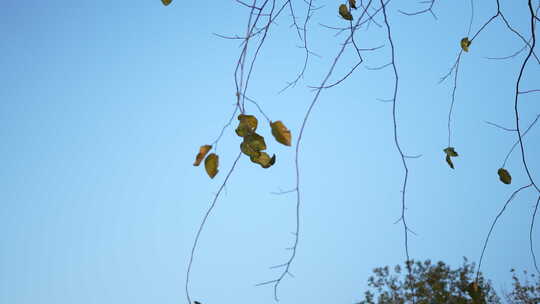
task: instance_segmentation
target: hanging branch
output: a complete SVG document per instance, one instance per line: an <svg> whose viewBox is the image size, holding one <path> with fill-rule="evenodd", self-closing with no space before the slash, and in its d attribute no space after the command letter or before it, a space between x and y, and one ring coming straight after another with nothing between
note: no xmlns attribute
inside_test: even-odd
<svg viewBox="0 0 540 304"><path fill-rule="evenodd" d="M204 216L196 234L194 242L192 248L186 274L185 291L187 299L188 304L192 304L191 297L189 291L189 287L190 275L192 266L200 236L203 229L210 215L213 210L222 191L225 188L226 184L234 170L238 161L241 157L241 153L239 153L228 172L223 182L219 188L212 201Z"/></svg>
<svg viewBox="0 0 540 304"><path fill-rule="evenodd" d="M540 202L540 196L539 196L535 205L535 206L531 221L529 233L530 249L531 254L533 261L534 266L538 274L540 275L540 271L538 266L537 263L536 256L534 251L533 240L533 233L535 218Z"/></svg>
<svg viewBox="0 0 540 304"><path fill-rule="evenodd" d="M243 40L243 47L236 65L234 76L236 91L236 104L232 115L228 122L221 130L220 134L212 144L212 146L216 146L223 135L227 127L230 126L237 112L245 113L245 101L246 99L255 105L267 120L270 121L258 103L246 96L247 89L254 65L260 50L265 41L266 36L271 25L291 0L286 1L278 10L274 15L275 5L275 0L271 2L271 8L269 14L263 13L270 0L264 1L261 6L257 6L257 0L254 0L251 5L238 0L238 3L249 8L250 12L247 27L246 34ZM195 237L191 252L186 274L185 291L188 304L191 304L191 297L189 291L190 276L193 262L198 243L203 229L217 202L220 195L225 188L227 182L234 171L236 165L242 154L241 151L234 161L223 182L219 188L203 218ZM248 52L249 42L252 38L257 36L262 34L250 63L247 75L245 73L245 65ZM268 21L261 29L257 30L257 25L263 16L268 16ZM237 39L237 36L232 39Z"/></svg>
<svg viewBox="0 0 540 304"><path fill-rule="evenodd" d="M408 238L410 230L407 224L405 212L406 208L406 194L409 171L406 159L408 157L404 154L399 141L397 121L397 96L399 85L399 77L395 60L395 49L391 29L386 11L386 7L383 2L383 0L381 0L381 4L384 18L384 22L387 32L387 38L389 42L391 51L391 59L390 64L391 64L394 76L394 85L392 97L392 108L393 130L395 147L399 152L404 170L404 174L401 195L401 216L399 220L403 223L404 242L407 272L408 272L408 277L412 277L412 261L410 260ZM414 286L410 286L411 288L412 298L413 304L415 303L415 297Z"/></svg>
<svg viewBox="0 0 540 304"><path fill-rule="evenodd" d="M474 281L478 282L478 280L480 272L483 259L488 242L493 230L495 225L500 217L502 215L506 208L519 192L532 186L532 184L531 184L524 186L514 191L505 203L503 207L499 212L493 221L490 228L485 240L484 243L481 253L478 266L476 276L476 280Z"/></svg>
<svg viewBox="0 0 540 304"><path fill-rule="evenodd" d="M530 23L532 42L528 53L521 66L518 77L516 82L514 106L516 129L519 141L522 163L528 178L530 182L540 195L540 189L534 181L527 163L523 141L524 134L522 135L519 122L519 113L518 104L520 91L519 88L523 75L524 70L533 53L536 44L535 23L538 18L535 15L532 4L532 0L528 0L528 5L531 18ZM529 238L530 236L530 249L536 271L540 274L537 264L532 241L532 234L535 216L538 207L539 197L534 210L531 221Z"/></svg>
<svg viewBox="0 0 540 304"><path fill-rule="evenodd" d="M314 54L309 50L308 46L308 42L307 25L309 21L312 16L312 11L320 8L316 8L312 5L313 0L308 0L310 1L305 3L307 4L308 8L304 22L302 28L298 28L296 22L294 23L299 31L298 35L299 35L300 39L303 43L302 49L304 49L304 60L303 65L300 71L296 77L293 81L287 83L285 87L278 92L281 93L289 88L293 87L297 84L299 80L303 78L308 64L310 54ZM300 30L303 33L300 36Z"/></svg>
<svg viewBox="0 0 540 304"><path fill-rule="evenodd" d="M514 108L516 127L517 134L518 136L522 162L526 173L530 182L534 187L539 194L540 190L534 181L529 169L529 167L527 163L523 141L523 136L520 128L519 119L519 108L518 110L519 92L520 92L519 88L523 75L524 70L527 64L533 53L536 44L535 27L535 14L532 5L532 0L528 0L528 5L531 17L531 28L532 42L528 53L521 66L516 83L515 90Z"/></svg>
<svg viewBox="0 0 540 304"><path fill-rule="evenodd" d="M351 41L356 30L358 29L361 22L366 15L367 9L371 6L372 0L369 0L369 2L363 10L357 20L357 23L349 28L351 30L348 36L342 44L327 73L319 86L315 87L315 94L308 108L301 125L296 142L295 158L296 187L291 191L296 193L296 225L294 234L294 242L292 246L288 248L291 252L291 254L286 262L272 267L273 268L281 268L283 269L277 279L263 282L255 285L258 286L273 284L274 294L274 299L279 302L278 293L278 288L286 275L292 276L290 269L293 262L296 256L299 242L300 230L301 190L299 156L301 143L307 122L311 113L318 101L321 93L323 89L327 88L326 84L332 75L337 64L348 45L352 45ZM353 44L357 52L361 51ZM340 82L347 78L347 76L340 80ZM350 71L347 75L351 75ZM357 64L352 70L356 68Z"/></svg>

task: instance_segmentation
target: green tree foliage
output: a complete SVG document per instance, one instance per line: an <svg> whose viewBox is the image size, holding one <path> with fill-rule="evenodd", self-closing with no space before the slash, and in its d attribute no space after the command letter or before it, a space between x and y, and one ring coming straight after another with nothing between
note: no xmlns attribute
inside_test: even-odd
<svg viewBox="0 0 540 304"><path fill-rule="evenodd" d="M540 303L540 278L534 274L528 274L527 271L524 271L524 277L522 282L513 269L511 270L512 274L513 284L513 290L509 293L505 295L506 301L511 304L536 304Z"/></svg>
<svg viewBox="0 0 540 304"><path fill-rule="evenodd" d="M480 304L502 303L489 282L484 279L481 273L476 277L474 272L475 264L468 263L467 259L464 259L463 265L456 269L451 269L451 267L440 261L434 264L429 260L422 262L410 261L411 275L407 274L400 265L396 265L392 270L387 266L374 269L374 273L368 280L369 290L365 292L364 299L357 304L403 304L407 303L426 304L444 303L461 304ZM533 303L531 302L515 302L519 303Z"/></svg>

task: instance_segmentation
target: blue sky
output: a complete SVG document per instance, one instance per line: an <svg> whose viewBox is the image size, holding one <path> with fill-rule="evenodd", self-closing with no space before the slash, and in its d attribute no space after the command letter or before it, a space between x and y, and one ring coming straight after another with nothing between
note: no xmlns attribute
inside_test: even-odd
<svg viewBox="0 0 540 304"><path fill-rule="evenodd" d="M245 29L247 10L230 0L217 3L175 1L166 8L157 0L137 3L125 1L3 1L0 7L0 67L0 158L4 164L0 174L0 303L101 303L185 303L184 282L189 255L198 225L238 151L240 140L229 127L218 145L221 172L212 180L192 163L199 146L213 141L234 110L235 92L233 73L240 49L237 41L218 38L212 34L240 35ZM452 65L459 50L459 40L467 34L471 2L462 0L452 3L436 2L437 21L428 15L406 17L396 11L424 8L418 3L391 3L388 8L395 42L400 81L398 104L399 137L407 154L422 154L422 158L409 160L410 174L407 198L409 226L418 234L410 239L411 258L444 261L458 267L464 255L476 263L490 224L512 191L528 183L517 149L506 164L513 177L512 185L501 184L496 173L517 135L486 125L485 120L514 127L513 97L516 78L525 53L509 60L495 61L484 58L508 55L521 48L522 43L496 20L476 39L461 63L454 115L452 144L460 154L452 171L445 162L442 150L447 144L446 121L450 102L451 82L436 84ZM279 288L280 303L352 303L360 299L372 268L404 262L403 227L394 223L401 215L400 192L404 169L393 143L391 104L376 101L392 97L392 70L369 71L362 66L341 85L323 92L306 128L300 152L302 201L300 244L291 270L295 277L285 279ZM293 239L295 196L270 194L295 187L294 150L267 139L269 152L277 154L277 163L267 171L242 158L203 231L192 270L191 297L204 303L274 303L271 286L253 287L258 283L276 278L279 272L268 267L286 262ZM279 95L279 91L301 69L303 54L287 13L277 20L258 59L248 92L273 120L282 120L291 129L294 141L314 92L306 86L319 84L344 37L319 25L343 26L335 3L317 3L324 6L310 20L310 48L322 58L312 57L303 82ZM537 195L529 189L517 196L496 226L484 260L483 271L499 291L510 288L510 268L533 270L528 243L529 224ZM357 39L362 47L387 46L364 54L367 67L388 63L389 50L384 30L372 24L369 31L360 30ZM526 1L507 0L501 3L503 12L517 29L529 37ZM540 181L540 132L537 126L524 138L532 176ZM521 125L526 127L540 112L538 92L520 97ZM476 31L495 11L495 1L476 3L472 32ZM522 89L539 89L540 66L533 61L527 67ZM350 48L337 67L334 81L356 62ZM271 140L269 127L261 119L260 134ZM303 1L296 4L299 18L304 17ZM535 231L536 250L540 250L540 235ZM261 117L255 108L248 106L247 112Z"/></svg>

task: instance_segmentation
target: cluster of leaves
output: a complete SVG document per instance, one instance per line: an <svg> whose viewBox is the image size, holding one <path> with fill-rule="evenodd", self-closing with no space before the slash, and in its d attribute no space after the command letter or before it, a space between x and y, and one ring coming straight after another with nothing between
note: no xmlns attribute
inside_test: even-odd
<svg viewBox="0 0 540 304"><path fill-rule="evenodd" d="M444 263L440 261L433 265L429 259L423 262L408 261L411 270L410 274L402 274L402 267L396 264L393 274L388 266L373 269L374 275L368 278L369 290L365 292L364 299L357 304L398 304L413 303L422 304L443 303L466 304L499 304L500 300L489 282L480 274L475 281L474 276L475 263L469 264L465 258L463 265L456 269L452 269Z"/></svg>
<svg viewBox="0 0 540 304"><path fill-rule="evenodd" d="M205 158L206 154L212 149L212 145L203 145L202 147L201 145L199 152L196 156L196 157L195 161L193 165L195 166L199 166L203 159L205 159L205 167L206 171L210 178L214 178L217 174L218 173L219 157L216 153L212 153Z"/></svg>
<svg viewBox="0 0 540 304"><path fill-rule="evenodd" d="M257 117L250 115L241 114L238 116L239 124L235 131L238 136L243 138L240 148L241 152L250 157L251 162L258 164L263 168L269 168L274 164L276 159L275 154L271 156L267 153L262 151L267 149L264 137L256 133L258 122ZM218 174L219 157L216 153L212 153L206 157L206 154L212 149L212 145L202 145L196 158L193 166L198 166L204 158L206 171L210 178L214 178ZM287 146L291 146L291 133L281 121L270 122L271 132L277 142Z"/></svg>
<svg viewBox="0 0 540 304"><path fill-rule="evenodd" d="M238 119L240 122L236 130L237 135L243 138L243 141L240 146L241 152L248 156L249 156L251 161L260 165L264 168L268 168L275 163L275 153L271 158L267 152L261 152L267 148L264 137L255 132L258 124L258 122L255 116L239 114Z"/></svg>

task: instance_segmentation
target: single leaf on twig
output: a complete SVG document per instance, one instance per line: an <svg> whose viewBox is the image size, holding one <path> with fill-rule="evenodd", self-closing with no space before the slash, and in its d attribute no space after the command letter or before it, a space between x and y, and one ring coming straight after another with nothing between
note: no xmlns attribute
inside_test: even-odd
<svg viewBox="0 0 540 304"><path fill-rule="evenodd" d="M454 169L454 165L451 159L451 157L457 157L458 155L458 153L456 152L454 147L448 147L443 150L445 152L446 156L446 161L450 167L450 168Z"/></svg>
<svg viewBox="0 0 540 304"><path fill-rule="evenodd" d="M271 130L272 134L276 140L277 141L282 144L287 146L291 146L291 133L281 121L270 122L271 128Z"/></svg>
<svg viewBox="0 0 540 304"><path fill-rule="evenodd" d="M339 7L339 13L341 16L343 18L350 21L351 20L353 20L353 18L347 7L347 5L343 4L342 3Z"/></svg>
<svg viewBox="0 0 540 304"><path fill-rule="evenodd" d="M357 9L356 4L356 0L349 0L349 6L353 9Z"/></svg>
<svg viewBox="0 0 540 304"><path fill-rule="evenodd" d="M172 1L173 0L162 0L162 2L165 6L169 5Z"/></svg>
<svg viewBox="0 0 540 304"><path fill-rule="evenodd" d="M219 161L219 157L215 153L211 153L205 160L205 167L206 171L210 178L213 178L217 175L218 171Z"/></svg>
<svg viewBox="0 0 540 304"><path fill-rule="evenodd" d="M448 155L452 157L457 157L458 155L458 153L456 152L454 147L448 147L443 150L443 151Z"/></svg>
<svg viewBox="0 0 540 304"><path fill-rule="evenodd" d="M211 145L204 145L200 147L200 150L196 157L195 161L193 165L198 167L206 155L212 147Z"/></svg>
<svg viewBox="0 0 540 304"><path fill-rule="evenodd" d="M512 180L510 173L505 169L503 168L499 168L497 172L499 176L499 179L505 184L511 184L511 178Z"/></svg>
<svg viewBox="0 0 540 304"><path fill-rule="evenodd" d="M463 51L468 52L469 50L470 44L471 46L471 41L467 38L469 37L466 37L461 40L460 45L463 50Z"/></svg>
<svg viewBox="0 0 540 304"><path fill-rule="evenodd" d="M258 122L255 116L249 115L240 114L238 117L239 122L240 121L238 126L236 130L235 130L238 136L243 137L247 136L255 132L256 128L257 128Z"/></svg>

